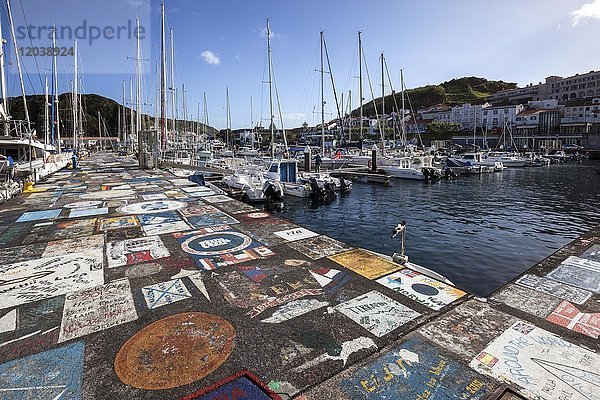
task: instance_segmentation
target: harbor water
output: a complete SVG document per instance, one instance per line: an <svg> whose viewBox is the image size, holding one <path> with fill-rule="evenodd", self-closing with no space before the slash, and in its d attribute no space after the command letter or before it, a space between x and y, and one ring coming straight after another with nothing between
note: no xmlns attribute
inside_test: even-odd
<svg viewBox="0 0 600 400"><path fill-rule="evenodd" d="M402 219L407 221L406 251L411 261L429 268L446 276L460 288L480 296L486 296L581 234L600 223L600 174L596 172L597 162L587 161L583 163L553 165L544 167L507 169L503 172L464 176L452 181L427 182L393 180L389 186L355 183L351 193L340 196L330 204L312 204L308 199L286 198L283 208L271 210L279 216L288 218L303 226L351 244L389 255L400 251L400 237L390 238L394 228Z"/></svg>

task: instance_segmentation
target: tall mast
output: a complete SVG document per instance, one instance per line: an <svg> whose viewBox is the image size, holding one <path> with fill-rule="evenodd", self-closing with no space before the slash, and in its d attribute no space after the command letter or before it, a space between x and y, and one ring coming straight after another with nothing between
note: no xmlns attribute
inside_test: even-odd
<svg viewBox="0 0 600 400"><path fill-rule="evenodd" d="M76 39L74 42L74 69L73 92L73 150L76 154L78 147L77 137L78 133L78 110L79 106L78 101L78 63L77 59L78 51L78 42Z"/></svg>
<svg viewBox="0 0 600 400"><path fill-rule="evenodd" d="M381 76L382 98L382 112L381 133L382 141L383 139L382 146L382 155L385 151L385 130L386 126L385 109L385 93L384 70L384 54L382 51L381 56Z"/></svg>
<svg viewBox="0 0 600 400"><path fill-rule="evenodd" d="M403 146L406 142L405 120L405 103L404 88L403 73L403 69L400 70L401 82L401 104L402 106L400 123L401 127L401 136L402 144Z"/></svg>
<svg viewBox="0 0 600 400"><path fill-rule="evenodd" d="M161 148L165 150L166 144L166 84L166 50L165 27L165 10L164 1L161 4L161 79L160 91L161 111Z"/></svg>
<svg viewBox="0 0 600 400"><path fill-rule="evenodd" d="M358 34L359 46L358 52L359 64L359 88L360 110L360 138L362 141L363 137L363 94L362 71L362 42L361 33L359 30Z"/></svg>
<svg viewBox="0 0 600 400"><path fill-rule="evenodd" d="M98 117L98 126L99 140L100 142L99 146L100 150L103 150L104 146L103 145L102 137L101 120L101 115L100 110L97 111Z"/></svg>
<svg viewBox="0 0 600 400"><path fill-rule="evenodd" d="M133 91L133 81L130 77L129 83L129 87L130 91L129 97L130 101L129 100L130 108L129 107L130 115L130 144L132 152L135 150L134 147L134 139L136 135L135 128L135 124L133 106L133 98L134 100Z"/></svg>
<svg viewBox="0 0 600 400"><path fill-rule="evenodd" d="M56 52L53 52L53 67L52 69L53 73L52 86L53 84L52 121L52 139L53 145L57 146L58 154L61 154L61 145L60 124L59 101L58 90L57 67L57 57ZM53 24L52 33L52 48L56 48L56 28Z"/></svg>
<svg viewBox="0 0 600 400"><path fill-rule="evenodd" d="M6 82L5 67L5 59L4 40L2 31L2 27L1 18L0 19L0 79L1 89L2 103L7 119L9 115L9 108L7 98ZM4 135L7 136L10 134L8 121L5 121L4 126Z"/></svg>
<svg viewBox="0 0 600 400"><path fill-rule="evenodd" d="M198 102L197 107L196 130L196 134L199 135L200 133L200 120L201 108L201 104L202 103Z"/></svg>
<svg viewBox="0 0 600 400"><path fill-rule="evenodd" d="M352 92L353 91L349 90L348 99L349 114L348 133L348 141L350 142L352 139Z"/></svg>
<svg viewBox="0 0 600 400"><path fill-rule="evenodd" d="M268 58L268 73L269 93L270 115L271 146L271 157L274 158L275 156L275 138L274 115L273 106L272 83L272 59L270 39L270 21L267 17L267 32Z"/></svg>
<svg viewBox="0 0 600 400"><path fill-rule="evenodd" d="M176 125L175 114L176 110L175 97L176 86L175 88L174 59L174 40L173 29L170 29L170 79L171 101L172 127L173 132L174 134L176 130Z"/></svg>
<svg viewBox="0 0 600 400"><path fill-rule="evenodd" d="M31 125L27 103L23 77L20 55L19 55L14 26L10 4L10 0L7 0L7 10L9 21L11 35L12 39L13 47L15 51L15 55L22 96L24 107L28 135L32 135Z"/></svg>
<svg viewBox="0 0 600 400"><path fill-rule="evenodd" d="M157 60L155 67L156 85L156 87L154 105L154 113L155 117L154 122L154 126L157 133L159 129L159 107L158 102L159 104L160 88L159 90L160 85L159 64Z"/></svg>
<svg viewBox="0 0 600 400"><path fill-rule="evenodd" d="M127 121L126 98L126 83L124 79L122 82L122 121L123 139L123 143L126 144L128 139L127 134L127 124L126 119Z"/></svg>
<svg viewBox="0 0 600 400"><path fill-rule="evenodd" d="M325 154L325 110L324 87L324 62L323 47L324 33L322 30L320 33L320 58L321 64L320 68L321 76L321 155L324 156Z"/></svg>
<svg viewBox="0 0 600 400"><path fill-rule="evenodd" d="M187 117L187 113L185 88L185 84L182 84L182 98L183 118L183 136L184 140L186 139L185 135L186 133Z"/></svg>
<svg viewBox="0 0 600 400"><path fill-rule="evenodd" d="M49 108L48 87L48 78L49 77L45 76L45 93L44 114L44 142L45 144L49 144L49 113L48 106Z"/></svg>
<svg viewBox="0 0 600 400"><path fill-rule="evenodd" d="M137 147L139 147L140 132L142 128L141 123L142 114L141 109L141 99L142 95L141 88L141 60L140 31L140 22L139 17L136 17L136 84L136 121L135 132L134 136Z"/></svg>
<svg viewBox="0 0 600 400"><path fill-rule="evenodd" d="M255 137L255 131L253 117L253 98L254 97L250 96L250 107L251 127L251 148L254 149Z"/></svg>
<svg viewBox="0 0 600 400"><path fill-rule="evenodd" d="M229 92L228 87L226 87L226 147L229 147L230 137L231 124L230 117L230 111Z"/></svg>
<svg viewBox="0 0 600 400"><path fill-rule="evenodd" d="M203 92L204 110L204 120L202 130L204 135L206 135L206 129L208 125L209 120L208 109L207 103L206 92Z"/></svg>

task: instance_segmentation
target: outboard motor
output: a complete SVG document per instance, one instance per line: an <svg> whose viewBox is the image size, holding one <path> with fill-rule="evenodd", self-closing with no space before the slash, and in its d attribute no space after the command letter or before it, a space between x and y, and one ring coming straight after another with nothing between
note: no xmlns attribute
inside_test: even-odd
<svg viewBox="0 0 600 400"><path fill-rule="evenodd" d="M310 178L309 179L309 185L311 189L311 196L318 199L323 195L322 190L319 185L316 179L317 178L312 177Z"/></svg>
<svg viewBox="0 0 600 400"><path fill-rule="evenodd" d="M282 188L277 186L272 182L267 181L263 187L263 192L268 201L273 202L279 202L283 200L283 192Z"/></svg>
<svg viewBox="0 0 600 400"><path fill-rule="evenodd" d="M324 185L323 194L324 200L329 201L335 199L337 195L335 191L332 183L328 182L327 181Z"/></svg>
<svg viewBox="0 0 600 400"><path fill-rule="evenodd" d="M351 182L347 180L342 177L340 177L340 191L342 192L346 192L350 191L351 186Z"/></svg>

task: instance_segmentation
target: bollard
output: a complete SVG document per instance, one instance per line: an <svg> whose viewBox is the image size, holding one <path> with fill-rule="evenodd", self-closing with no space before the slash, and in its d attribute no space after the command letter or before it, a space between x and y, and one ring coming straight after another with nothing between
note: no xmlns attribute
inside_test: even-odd
<svg viewBox="0 0 600 400"><path fill-rule="evenodd" d="M371 159L371 168L372 172L377 172L377 148L374 144L372 148Z"/></svg>
<svg viewBox="0 0 600 400"><path fill-rule="evenodd" d="M304 151L304 169L306 172L310 172L311 170L311 150L309 146L306 146L305 150Z"/></svg>

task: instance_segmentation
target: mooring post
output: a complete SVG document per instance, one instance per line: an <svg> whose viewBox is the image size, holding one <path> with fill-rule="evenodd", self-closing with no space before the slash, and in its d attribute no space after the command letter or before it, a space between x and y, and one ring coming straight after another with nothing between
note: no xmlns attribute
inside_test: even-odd
<svg viewBox="0 0 600 400"><path fill-rule="evenodd" d="M371 159L371 168L372 172L377 172L377 146L375 145L374 144L372 148Z"/></svg>
<svg viewBox="0 0 600 400"><path fill-rule="evenodd" d="M311 151L310 146L307 145L305 149L304 150L304 169L306 172L310 172L311 170Z"/></svg>

